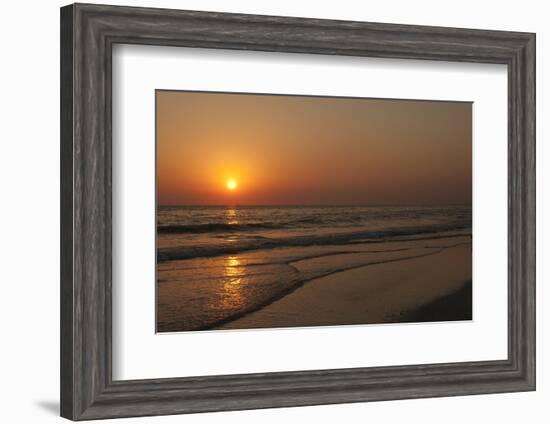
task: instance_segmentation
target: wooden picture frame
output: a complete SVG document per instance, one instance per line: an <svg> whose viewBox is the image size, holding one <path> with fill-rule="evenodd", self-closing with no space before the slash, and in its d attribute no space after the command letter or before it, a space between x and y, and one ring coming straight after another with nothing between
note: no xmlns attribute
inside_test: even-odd
<svg viewBox="0 0 550 424"><path fill-rule="evenodd" d="M61 416L76 420L310 405L535 390L535 35L530 33L493 31L204 12L75 4L61 8ZM111 66L112 46L117 43L213 48L318 54L505 64L508 69L508 295L508 359L489 361L198 377L113 381L111 356L112 284L111 261L111 178L112 172L111 149Z"/></svg>

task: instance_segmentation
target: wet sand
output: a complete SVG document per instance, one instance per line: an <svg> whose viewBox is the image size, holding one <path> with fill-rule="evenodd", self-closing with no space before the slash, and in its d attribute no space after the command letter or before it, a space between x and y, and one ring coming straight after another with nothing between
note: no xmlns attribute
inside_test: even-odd
<svg viewBox="0 0 550 424"><path fill-rule="evenodd" d="M464 320L470 320L473 318L472 313L472 281L470 280L459 290L448 295L438 298L431 302L405 314L401 319L401 322L426 322L441 321Z"/></svg>
<svg viewBox="0 0 550 424"><path fill-rule="evenodd" d="M472 310L471 293L471 245L469 237L461 240L432 240L421 243L432 248L443 247L439 250L433 250L424 255L371 264L312 279L287 295L261 308L237 319L216 327L226 329L294 327L333 325L464 320L471 319ZM303 272L311 265L311 260L291 263L294 267ZM331 261L348 260L341 256L330 256ZM405 241L401 243L409 248L412 243ZM393 247L398 248L400 243L395 243Z"/></svg>

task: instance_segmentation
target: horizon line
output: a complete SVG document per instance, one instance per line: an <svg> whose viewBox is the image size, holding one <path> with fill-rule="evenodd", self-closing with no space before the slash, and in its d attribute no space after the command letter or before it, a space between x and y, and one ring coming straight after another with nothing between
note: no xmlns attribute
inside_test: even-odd
<svg viewBox="0 0 550 424"><path fill-rule="evenodd" d="M411 203L405 204L392 203L358 204L333 204L329 203L323 204L157 204L156 207L359 207L357 206L366 207L385 207L398 206L402 207L406 206L429 207L456 206L472 206L472 202L468 203L457 203L435 204L415 204Z"/></svg>

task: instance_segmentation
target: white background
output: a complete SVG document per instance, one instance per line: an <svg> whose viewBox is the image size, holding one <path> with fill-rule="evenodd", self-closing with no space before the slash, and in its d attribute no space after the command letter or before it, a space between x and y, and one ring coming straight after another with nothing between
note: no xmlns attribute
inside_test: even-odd
<svg viewBox="0 0 550 424"><path fill-rule="evenodd" d="M254 52L245 52L128 45L115 47L113 59L113 340L113 379L129 379L341 368L428 363L507 359L507 74L505 65L471 64ZM155 290L155 122L154 97L156 88L167 89L257 92L468 101L473 101L473 255L474 321L463 322L279 329L275 330L215 331L154 335ZM491 164L491 172L485 172L487 164Z"/></svg>
<svg viewBox="0 0 550 424"><path fill-rule="evenodd" d="M2 422L59 422L57 415L58 384L59 266L58 242L59 238L59 61L58 46L59 34L58 7L64 3L54 1L7 2L3 8L1 85L1 132L0 179L3 193L1 257L2 305L1 309L2 345L0 365L2 405ZM548 73L549 14L543 1L463 1L459 2L409 1L362 2L342 0L335 2L278 1L260 2L239 0L163 1L131 1L110 3L294 16L526 31L537 32L537 125L538 151L537 192L538 196L537 281L538 391L533 393L492 395L254 411L137 419L122 422L181 422L198 423L235 422L244 423L293 421L396 422L446 423L483 422L547 422L550 415L549 399L550 367L546 365L549 313L542 306L550 301L544 284L550 274L547 247L550 240L549 226L542 223L550 205L550 193L545 187L549 179L550 148L544 144L547 133L544 120L550 92L544 78Z"/></svg>

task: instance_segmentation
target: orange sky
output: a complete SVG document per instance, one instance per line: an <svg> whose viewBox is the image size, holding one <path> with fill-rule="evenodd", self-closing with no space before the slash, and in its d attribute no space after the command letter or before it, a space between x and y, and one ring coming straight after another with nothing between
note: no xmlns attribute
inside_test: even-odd
<svg viewBox="0 0 550 424"><path fill-rule="evenodd" d="M237 204L271 205L280 204L340 204L367 205L371 204L418 205L471 204L472 163L472 114L471 103L338 98L334 97L256 95L194 92L156 91L157 145L157 193L159 205L214 205ZM228 190L226 182L233 178L239 186L234 190Z"/></svg>

